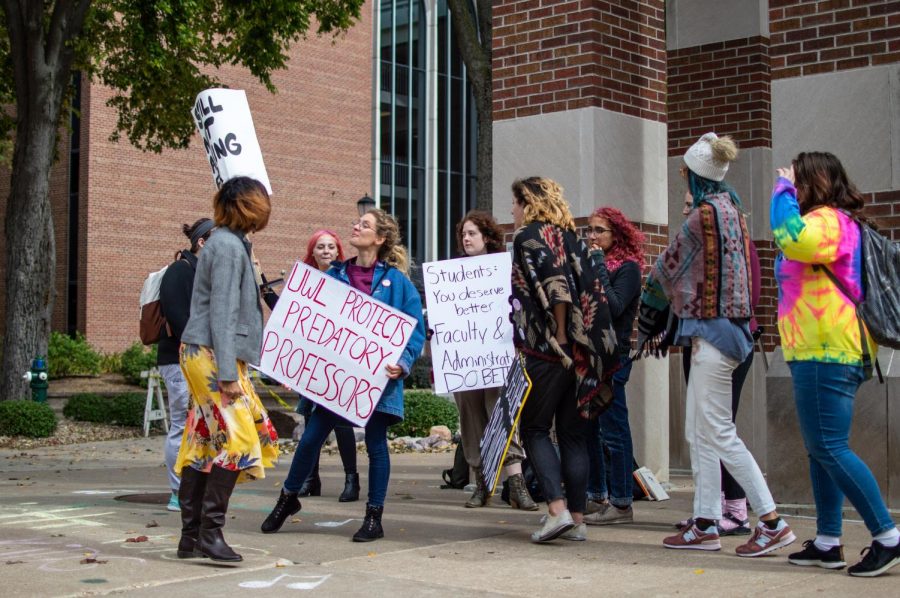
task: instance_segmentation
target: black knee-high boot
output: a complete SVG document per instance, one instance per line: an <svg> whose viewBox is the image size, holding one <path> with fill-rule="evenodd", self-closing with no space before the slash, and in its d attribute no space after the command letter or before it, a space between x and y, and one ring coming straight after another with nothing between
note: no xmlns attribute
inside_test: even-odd
<svg viewBox="0 0 900 598"><path fill-rule="evenodd" d="M182 468L178 497L181 509L182 528L181 537L178 545L177 554L178 558L189 558L202 557L203 555L195 551L196 545L198 541L201 524L202 503L208 474L199 471L189 466Z"/></svg>
<svg viewBox="0 0 900 598"><path fill-rule="evenodd" d="M228 470L219 467L213 466L207 477L205 493L203 497L199 540L197 544L197 551L215 561L230 562L237 562L242 561L242 557L231 549L225 541L222 530L225 522L229 500L237 481L240 472Z"/></svg>

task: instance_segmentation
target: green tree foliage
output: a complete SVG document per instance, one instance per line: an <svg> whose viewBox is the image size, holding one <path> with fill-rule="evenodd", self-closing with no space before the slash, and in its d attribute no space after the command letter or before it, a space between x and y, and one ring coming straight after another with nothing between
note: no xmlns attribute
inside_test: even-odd
<svg viewBox="0 0 900 598"><path fill-rule="evenodd" d="M0 159L11 166L10 194L6 214L6 319L0 367L0 399L18 398L26 390L21 375L34 355L46 354L54 298L55 244L49 198L49 174L55 156L60 126L68 122L72 75L77 72L110 88L113 95L108 102L118 113L113 139L123 136L140 149L159 152L166 148L186 148L194 131L190 112L195 95L206 88L227 85L218 76L218 67L232 65L245 68L273 93L272 73L286 68L289 48L311 32L339 36L359 20L362 0L0 0Z"/></svg>

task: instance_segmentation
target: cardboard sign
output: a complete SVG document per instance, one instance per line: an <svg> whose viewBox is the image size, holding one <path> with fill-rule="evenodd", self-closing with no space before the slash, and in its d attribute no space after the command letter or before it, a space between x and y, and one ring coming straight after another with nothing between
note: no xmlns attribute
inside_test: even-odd
<svg viewBox="0 0 900 598"><path fill-rule="evenodd" d="M515 433L522 408L531 391L532 383L525 369L523 356L517 355L510 368L499 398L493 410L480 443L484 479L492 495L494 491L511 441Z"/></svg>
<svg viewBox="0 0 900 598"><path fill-rule="evenodd" d="M508 369L515 359L513 343L513 328L509 318L510 305L508 299L511 293L511 257L507 252L425 263L423 269L429 326L433 333L430 341L435 388L438 394L502 386Z"/></svg>
<svg viewBox="0 0 900 598"><path fill-rule="evenodd" d="M201 135L217 189L226 181L237 176L248 176L261 182L271 196L272 191L257 138L245 92L240 90L213 88L201 92L196 98L192 113L198 131Z"/></svg>
<svg viewBox="0 0 900 598"><path fill-rule="evenodd" d="M284 286L279 300L269 319L264 331L259 370L358 426L363 427L372 415L389 380L384 367L398 362L417 324L417 320L301 262L297 262Z"/></svg>

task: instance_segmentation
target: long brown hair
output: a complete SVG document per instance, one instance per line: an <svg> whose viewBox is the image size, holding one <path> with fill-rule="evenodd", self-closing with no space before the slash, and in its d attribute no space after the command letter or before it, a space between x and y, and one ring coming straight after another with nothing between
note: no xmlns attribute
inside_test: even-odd
<svg viewBox="0 0 900 598"><path fill-rule="evenodd" d="M801 152L792 162L794 168L798 198L801 214L805 214L811 210L821 206L829 206L836 209L847 211L853 219L865 221L863 196L849 179L841 163L836 156L827 152Z"/></svg>
<svg viewBox="0 0 900 598"><path fill-rule="evenodd" d="M487 253L498 253L505 250L502 231L496 221L491 214L481 210L471 210L465 216L456 226L456 237L459 254L464 254L462 234L465 223L470 222L476 226L482 235Z"/></svg>
<svg viewBox="0 0 900 598"><path fill-rule="evenodd" d="M574 219L571 214L568 203L563 196L563 188L551 179L542 177L531 177L524 179L516 180L512 185L512 190L515 200L523 206L524 216L524 225L533 222L544 222L555 225L566 230L575 231Z"/></svg>
<svg viewBox="0 0 900 598"><path fill-rule="evenodd" d="M385 240L378 250L378 259L408 275L409 269L409 260L407 250L401 243L401 237L398 223L390 214L380 209L371 209L366 213L372 215L376 220L375 234Z"/></svg>

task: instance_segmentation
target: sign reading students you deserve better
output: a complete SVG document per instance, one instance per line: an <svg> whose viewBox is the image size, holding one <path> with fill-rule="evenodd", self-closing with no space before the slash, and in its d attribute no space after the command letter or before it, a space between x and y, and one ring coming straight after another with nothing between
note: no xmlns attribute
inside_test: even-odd
<svg viewBox="0 0 900 598"><path fill-rule="evenodd" d="M415 319L301 262L296 262L264 330L259 370L358 426L363 427L372 415L388 381L385 366L397 364L416 325Z"/></svg>
<svg viewBox="0 0 900 598"><path fill-rule="evenodd" d="M434 333L430 339L435 389L440 393L471 390L502 386L508 369L514 360L513 330L509 317L510 306L508 300L511 293L511 257L506 252L425 263L423 269L429 326Z"/></svg>
<svg viewBox="0 0 900 598"><path fill-rule="evenodd" d="M521 355L517 354L510 369L499 398L492 412L480 443L484 479L489 491L493 494L511 441L515 433L522 408L530 393L532 384L524 365L524 360Z"/></svg>
<svg viewBox="0 0 900 598"><path fill-rule="evenodd" d="M192 111L192 115L198 131L201 135L217 189L226 181L237 176L246 176L260 181L271 196L272 191L257 138L245 92L241 90L213 88L201 92L196 98Z"/></svg>

